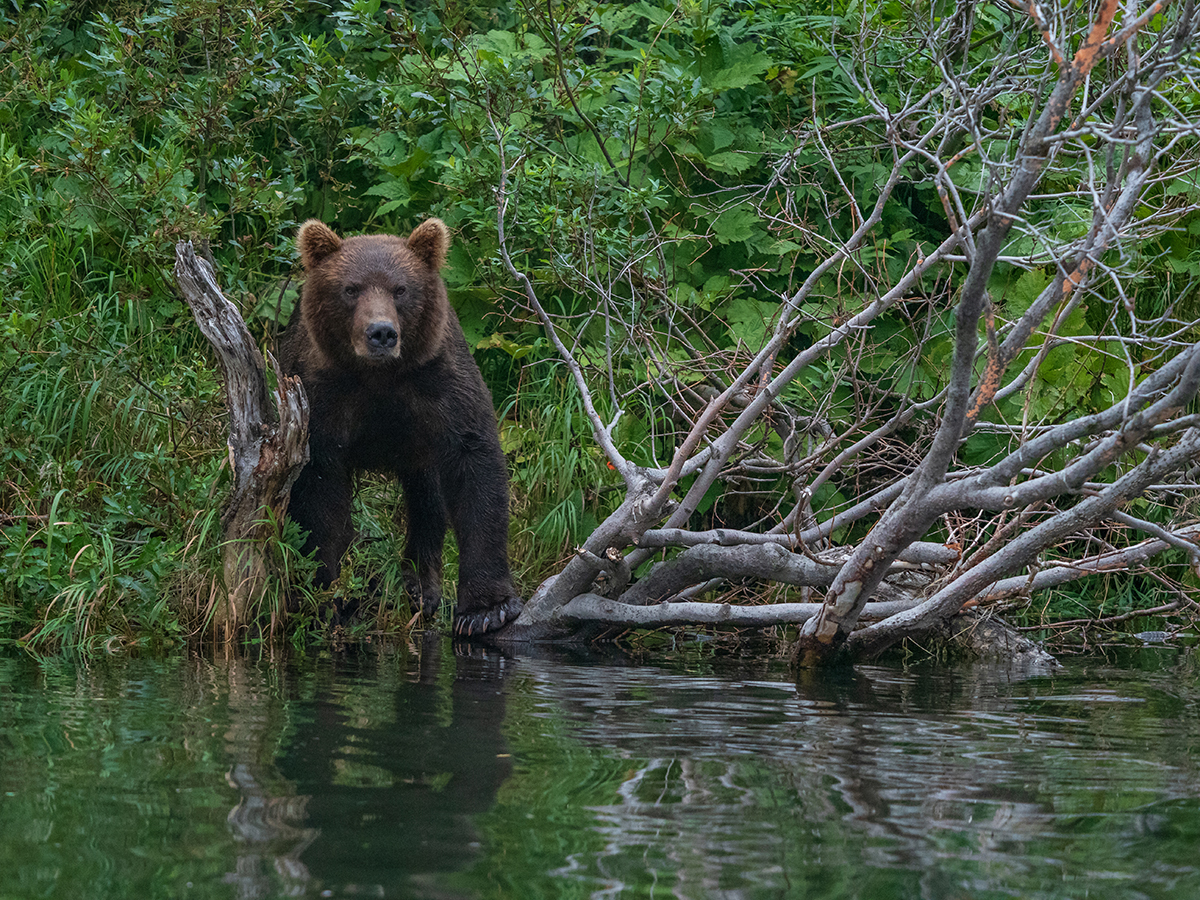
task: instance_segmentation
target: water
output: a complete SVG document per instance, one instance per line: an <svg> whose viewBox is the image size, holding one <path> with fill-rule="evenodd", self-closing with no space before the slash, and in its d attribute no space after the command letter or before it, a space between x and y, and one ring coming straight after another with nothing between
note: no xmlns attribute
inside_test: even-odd
<svg viewBox="0 0 1200 900"><path fill-rule="evenodd" d="M0 657L0 898L158 898L361 897L470 898L1187 898L1200 897L1200 663L1195 651L1157 646L1116 661L1074 661L1052 676L985 669L874 666L793 681L780 663L679 657L651 666L610 658L459 656L437 639L420 646L383 648L275 662L116 659L93 663Z"/></svg>

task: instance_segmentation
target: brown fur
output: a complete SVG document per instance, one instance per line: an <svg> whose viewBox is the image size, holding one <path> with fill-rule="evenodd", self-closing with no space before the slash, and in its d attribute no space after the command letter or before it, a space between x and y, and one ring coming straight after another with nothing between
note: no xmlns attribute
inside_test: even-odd
<svg viewBox="0 0 1200 900"><path fill-rule="evenodd" d="M512 587L507 558L508 498L506 464L500 449L492 400L468 349L439 273L446 260L451 235L441 219L428 219L405 238L381 234L342 239L317 219L303 223L296 241L307 273L300 304L280 344L284 370L301 377L310 401L310 461L293 488L290 513L309 534L307 548L316 550L322 583L336 580L342 555L353 535L350 517L354 471L370 468L394 473L404 487L408 531L404 563L411 595L431 617L441 600L441 554L447 520L454 526L460 551L460 574L455 629L464 635L496 629L515 617L522 606Z"/></svg>
<svg viewBox="0 0 1200 900"><path fill-rule="evenodd" d="M313 339L304 352L320 355L311 362L355 367L394 360L405 369L425 364L439 352L446 338L449 307L444 283L438 274L449 247L449 233L441 219L429 219L416 228L409 240L387 235L370 235L341 239L320 220L309 220L301 227L297 242L306 271L306 286L301 307L304 326ZM367 347L366 326L375 321L387 322L397 329L399 338L392 353L372 354ZM343 314L348 299L342 294L347 287L361 290L353 306L353 318ZM420 296L420 302L406 303L399 309L391 291L402 287L409 300ZM415 252L409 243L416 238Z"/></svg>

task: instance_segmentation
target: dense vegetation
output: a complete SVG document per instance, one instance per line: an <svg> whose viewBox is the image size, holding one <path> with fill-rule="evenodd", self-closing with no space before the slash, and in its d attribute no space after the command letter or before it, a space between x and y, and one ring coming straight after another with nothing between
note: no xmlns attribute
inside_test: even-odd
<svg viewBox="0 0 1200 900"><path fill-rule="evenodd" d="M853 127L879 105L937 86L939 54L918 52L913 21L950 22L955 7L748 0L619 3L287 2L48 0L0 9L0 634L40 646L179 641L198 632L220 586L216 550L226 442L218 372L169 276L176 239L191 238L210 252L225 288L269 348L295 302L293 234L305 217L321 217L343 231L407 231L428 215L440 215L457 234L446 281L495 398L515 488L514 560L529 591L622 499L622 485L596 441L575 382L504 262L527 274L590 381L602 418L622 412L610 440L636 466L665 466L694 415L777 327L781 308L843 232L855 228L893 164L877 126ZM789 432L765 422L694 512L695 524L750 526L793 502L792 471L755 463L790 441L869 433L868 423L938 399L953 343L952 299L966 269L949 263L871 326L872 340L844 342L792 383L782 401L808 423ZM1162 226L1092 303L1067 308L1025 389L1002 398L985 420L1054 423L1108 407L1161 359L1153 347L1087 340L1114 325L1119 309L1170 332L1186 315L1199 265L1195 178L1157 185L1142 218ZM869 295L945 239L955 201L918 159L886 198L878 225L850 263L823 273L780 360L827 336ZM398 601L373 604L380 626L404 624L391 489L368 482L361 492L360 541L340 589ZM806 510L819 522L909 470L930 430L916 419L821 481ZM1196 585L1179 551L1153 573L1040 600L1033 616L1125 613ZM999 264L990 284L1002 315L1019 316L1051 282L1054 269L1033 232ZM1002 39L1039 49L1042 38L1004 4L982 5L959 25L954 53L977 66ZM1080 174L1064 165L1037 203L1061 236L1086 234L1090 212L1067 196ZM834 47L846 28L873 35L872 64L897 96L868 97ZM978 113L997 134L1031 116L1030 97L999 94ZM1173 491L1138 502L1143 520L1183 522L1189 494ZM962 517L945 520L940 537L978 551L998 532ZM981 427L960 453L967 463L994 459L1015 437ZM993 172L963 147L954 171L982 192ZM278 549L284 570L304 574L291 533ZM1171 96L1184 113L1198 107L1194 90ZM318 606L309 601L294 622L303 634ZM1116 547L1128 541L1118 528L1096 538Z"/></svg>

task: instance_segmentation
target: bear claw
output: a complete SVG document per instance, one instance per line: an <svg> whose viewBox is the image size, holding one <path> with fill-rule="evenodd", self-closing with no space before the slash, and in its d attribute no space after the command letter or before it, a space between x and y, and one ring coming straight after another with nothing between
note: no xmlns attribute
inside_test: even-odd
<svg viewBox="0 0 1200 900"><path fill-rule="evenodd" d="M518 597L511 597L494 607L465 614L461 613L456 616L453 629L456 636L469 638L502 628L518 616L524 604Z"/></svg>

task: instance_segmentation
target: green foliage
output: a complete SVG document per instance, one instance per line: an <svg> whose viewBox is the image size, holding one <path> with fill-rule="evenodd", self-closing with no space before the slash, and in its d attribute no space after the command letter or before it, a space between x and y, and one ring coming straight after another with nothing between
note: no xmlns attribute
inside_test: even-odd
<svg viewBox="0 0 1200 900"><path fill-rule="evenodd" d="M219 372L168 278L175 239L190 236L211 246L228 292L249 309L256 294L291 269L290 235L300 217L341 196L332 182L348 164L334 151L340 129L309 93L319 85L298 49L322 37L322 20L315 13L298 22L287 4L268 2L243 11L200 0L154 5L119 3L92 10L56 2L0 13L9 52L0 76L5 98L0 161L0 286L5 300L0 329L0 602L7 638L63 646L181 639L210 600L219 529L211 520L224 488ZM174 596L186 584L197 588L191 597Z"/></svg>
<svg viewBox="0 0 1200 900"><path fill-rule="evenodd" d="M529 589L620 499L573 388L499 261L497 187L504 178L513 192L504 222L512 257L562 324L598 395L624 410L615 438L632 460L654 466L669 458L686 414L724 370L746 361L778 324L782 304L828 246L852 232L892 159L871 129L829 132L839 163L836 172L811 138L820 124L862 116L870 108L830 43L852 17L878 34L875 65L888 73L889 103L922 93L937 71L928 55L911 53L911 9L898 3L860 6L769 0L573 4L258 0L237 7L215 0L46 1L0 9L0 292L0 638L68 646L114 639L176 641L202 626L218 569L214 512L223 497L225 440L219 372L169 279L175 241L189 237L210 249L224 286L267 347L289 316L295 226L314 215L344 230L406 230L433 213L457 231L446 280L497 404L514 477L517 564ZM857 340L839 347L787 388L788 407L851 431L893 411L897 395L934 399L945 376L958 272L925 284ZM851 265L825 275L809 298L788 355L812 345L947 232L942 204L917 161ZM1069 343L1050 350L1031 388L988 415L1045 420L1110 405L1128 386L1126 349ZM378 623L404 618L393 492L366 490L359 515L365 534L338 590L380 598ZM816 494L814 511L823 519L903 463L852 465ZM1001 267L991 287L1002 319L1026 309L1051 272ZM1030 98L1000 94L982 114L997 158L1023 128ZM982 71L994 37L1041 46L1002 10L981 6L969 57ZM1197 266L1193 222L1163 245L1170 277L1189 278ZM1088 212L1063 203L1054 207L1056 227L1075 235L1088 227ZM968 154L956 165L959 184L981 189L990 175ZM993 434L978 433L963 458L985 460L1004 449ZM1078 310L1058 333L1085 334L1105 312ZM766 509L787 493L779 480L756 488ZM295 534L278 548L289 569L298 569ZM713 499L700 513L719 519L729 507ZM1142 304L1158 302L1162 284L1148 284ZM780 436L764 428L755 439L766 447Z"/></svg>
<svg viewBox="0 0 1200 900"><path fill-rule="evenodd" d="M521 526L514 534L514 551L520 567L530 581L582 543L598 523L600 511L610 511L620 497L620 479L608 469L600 449L591 438L589 425L578 394L551 361L528 366L527 382L516 390L514 414L506 418L501 429L502 445L513 465L512 491Z"/></svg>

